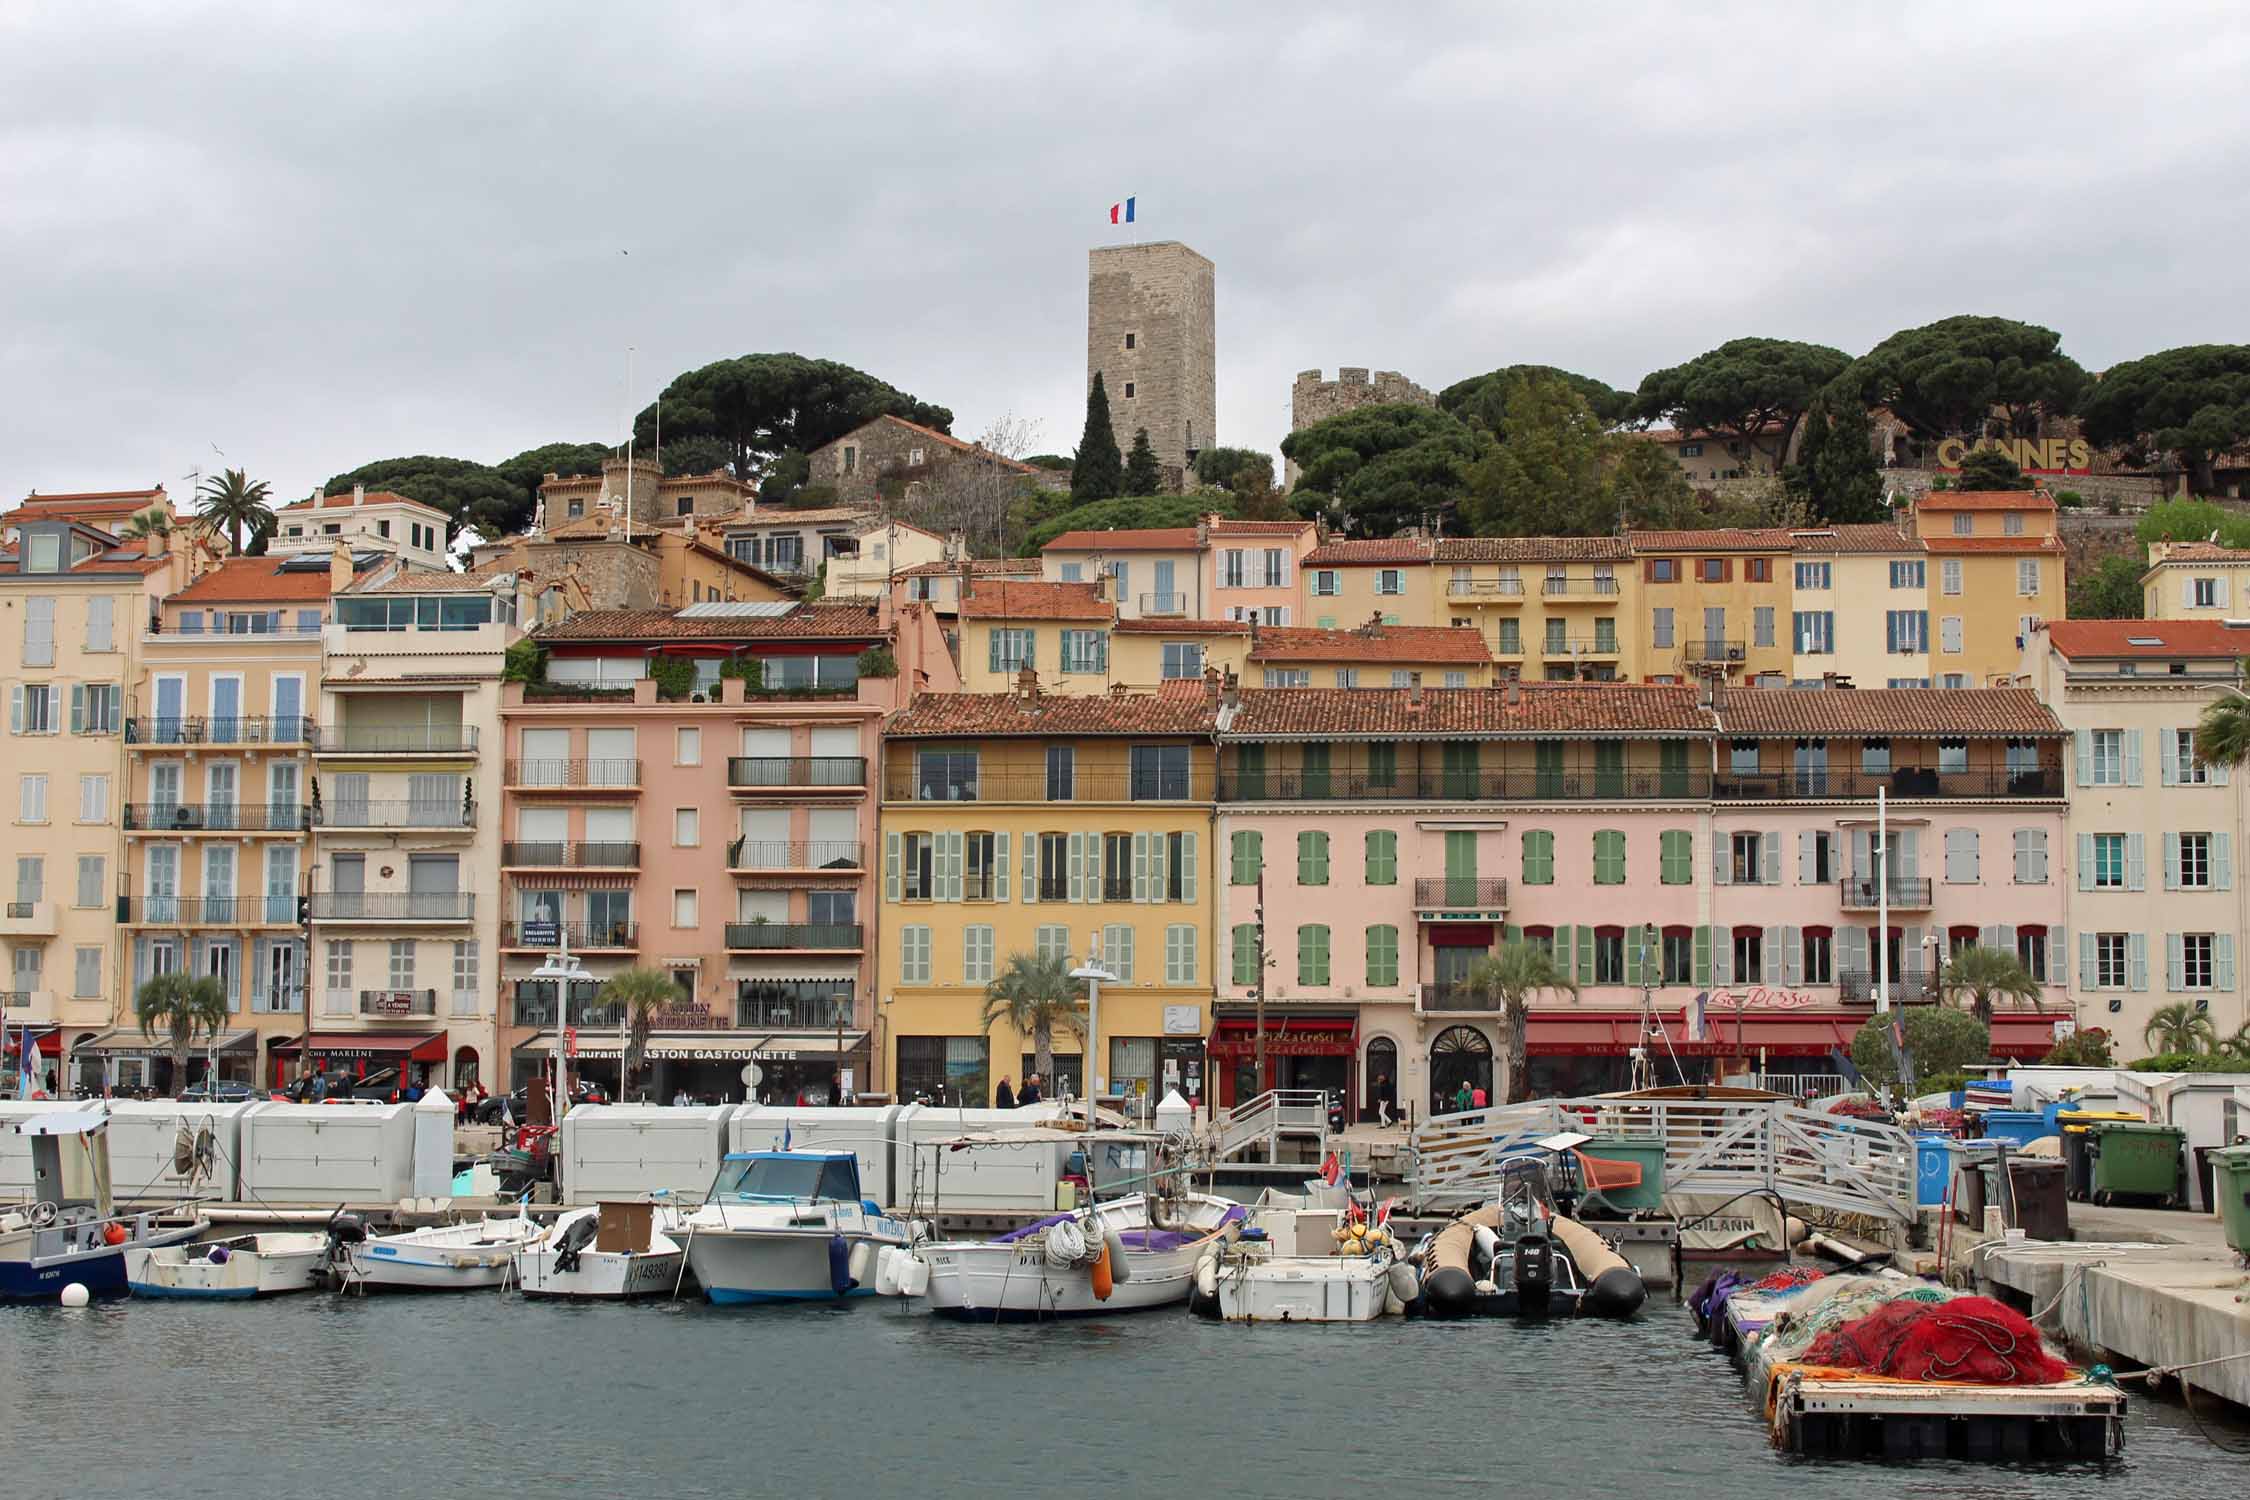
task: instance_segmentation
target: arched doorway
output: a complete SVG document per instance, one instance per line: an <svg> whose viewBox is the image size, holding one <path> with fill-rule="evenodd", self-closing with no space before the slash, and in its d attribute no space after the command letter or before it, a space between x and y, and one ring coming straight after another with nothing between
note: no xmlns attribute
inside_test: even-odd
<svg viewBox="0 0 2250 1500"><path fill-rule="evenodd" d="M1471 1026L1457 1025L1440 1032L1431 1044L1430 1065L1433 1113L1455 1112L1459 1090L1464 1081L1471 1090L1483 1089L1490 1100L1493 1078L1493 1050L1491 1042L1481 1031Z"/></svg>
<svg viewBox="0 0 2250 1500"><path fill-rule="evenodd" d="M1362 1120L1382 1121L1398 1118L1397 1094L1399 1075L1397 1043L1390 1038L1378 1037L1368 1041L1362 1076L1364 1080L1364 1103L1360 1116Z"/></svg>
<svg viewBox="0 0 2250 1500"><path fill-rule="evenodd" d="M455 1050L452 1063L451 1091L457 1096L462 1090L473 1087L479 1080L479 1055L476 1049L470 1046L461 1046Z"/></svg>

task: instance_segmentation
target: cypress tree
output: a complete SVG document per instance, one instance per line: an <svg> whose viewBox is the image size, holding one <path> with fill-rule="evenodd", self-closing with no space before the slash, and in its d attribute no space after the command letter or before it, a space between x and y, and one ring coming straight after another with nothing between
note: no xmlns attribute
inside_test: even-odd
<svg viewBox="0 0 2250 1500"><path fill-rule="evenodd" d="M1872 429L1864 407L1848 397L1822 396L1808 409L1797 461L1785 473L1790 492L1805 500L1815 519L1826 524L1877 522L1888 518L1883 478L1873 456Z"/></svg>
<svg viewBox="0 0 2250 1500"><path fill-rule="evenodd" d="M1110 408L1102 375L1097 371L1089 393L1084 430L1072 468L1071 498L1074 504L1118 497L1123 491L1123 462L1113 432Z"/></svg>
<svg viewBox="0 0 2250 1500"><path fill-rule="evenodd" d="M1146 429L1142 427L1137 430L1124 470L1123 493L1130 496L1147 496L1159 493L1162 486L1162 475Z"/></svg>

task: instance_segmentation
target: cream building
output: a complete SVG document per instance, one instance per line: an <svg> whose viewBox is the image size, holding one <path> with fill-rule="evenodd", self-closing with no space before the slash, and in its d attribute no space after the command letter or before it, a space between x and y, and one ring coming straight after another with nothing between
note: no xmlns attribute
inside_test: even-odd
<svg viewBox="0 0 2250 1500"><path fill-rule="evenodd" d="M276 528L267 548L268 555L328 554L339 540L357 552L374 552L394 556L411 566L436 570L447 568L448 517L444 511L403 495L355 486L349 495L320 493L276 510Z"/></svg>
<svg viewBox="0 0 2250 1500"><path fill-rule="evenodd" d="M2143 1029L2158 1007L2186 999L2204 1009L2222 1038L2249 1020L2236 971L2248 914L2234 874L2235 838L2245 826L2243 792L2225 767L2205 767L2195 758L2194 727L2205 705L2243 685L2238 662L2250 652L2250 629L2213 621L2089 620L2048 622L2029 636L2022 665L2027 681L2073 735L2074 771L2063 847L2072 869L2065 883L2067 923L2076 943L2070 990L2081 1024L2102 1025L2116 1034L2120 1059L2148 1053Z"/></svg>
<svg viewBox="0 0 2250 1500"><path fill-rule="evenodd" d="M2250 551L2227 548L2210 542L2156 542L2149 546L2149 565L2142 578L2145 614L2149 619L2214 620L2250 613Z"/></svg>
<svg viewBox="0 0 2250 1500"><path fill-rule="evenodd" d="M1931 676L1926 638L1888 628L1889 602L1896 591L1909 607L1919 608L1928 565L1921 545L1888 523L1806 528L1791 533L1791 677L1795 683L1816 684L1833 677L1859 688L1883 688L1896 679L1926 680Z"/></svg>

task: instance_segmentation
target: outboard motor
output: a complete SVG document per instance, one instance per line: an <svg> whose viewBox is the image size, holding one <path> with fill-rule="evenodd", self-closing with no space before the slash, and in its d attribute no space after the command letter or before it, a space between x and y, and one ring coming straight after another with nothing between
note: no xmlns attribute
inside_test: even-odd
<svg viewBox="0 0 2250 1500"><path fill-rule="evenodd" d="M367 1237L366 1223L362 1216L356 1213L340 1211L331 1218L327 1227L328 1238L332 1244L363 1244Z"/></svg>
<svg viewBox="0 0 2250 1500"><path fill-rule="evenodd" d="M577 1272L580 1268L582 1252L593 1243L598 1232L598 1221L596 1215L588 1215L574 1221L557 1241L555 1267L557 1273Z"/></svg>
<svg viewBox="0 0 2250 1500"><path fill-rule="evenodd" d="M1517 1240L1513 1256L1514 1280L1519 1316L1544 1316L1549 1312L1554 1283L1553 1251L1551 1241L1544 1235L1524 1235Z"/></svg>

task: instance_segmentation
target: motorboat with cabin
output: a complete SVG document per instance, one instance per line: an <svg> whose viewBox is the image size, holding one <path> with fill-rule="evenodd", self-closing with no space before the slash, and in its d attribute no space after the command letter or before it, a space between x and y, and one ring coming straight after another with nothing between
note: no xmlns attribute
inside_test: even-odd
<svg viewBox="0 0 2250 1500"><path fill-rule="evenodd" d="M562 1214L543 1234L513 1250L514 1280L523 1295L534 1298L624 1299L672 1294L684 1278L684 1249L672 1232L679 1214L670 1205L645 1201L608 1201Z"/></svg>
<svg viewBox="0 0 2250 1500"><path fill-rule="evenodd" d="M912 1242L908 1226L862 1195L857 1159L853 1152L781 1150L725 1154L703 1205L680 1218L670 1233L681 1242L689 1268L709 1301L719 1304L820 1300L875 1293L875 1258L884 1249L902 1250Z"/></svg>
<svg viewBox="0 0 2250 1500"><path fill-rule="evenodd" d="M114 1213L106 1109L61 1109L21 1119L12 1128L29 1142L34 1188L30 1200L0 1212L0 1301L49 1301L59 1299L70 1285L82 1286L91 1297L118 1296L128 1292L127 1252L162 1247L193 1239L208 1228L208 1220L192 1213L186 1218L149 1211L126 1216Z"/></svg>
<svg viewBox="0 0 2250 1500"><path fill-rule="evenodd" d="M130 1248L126 1253L126 1275L132 1296L145 1298L243 1299L314 1290L321 1284L330 1240L325 1233L276 1232L248 1234L222 1240L148 1248Z"/></svg>

